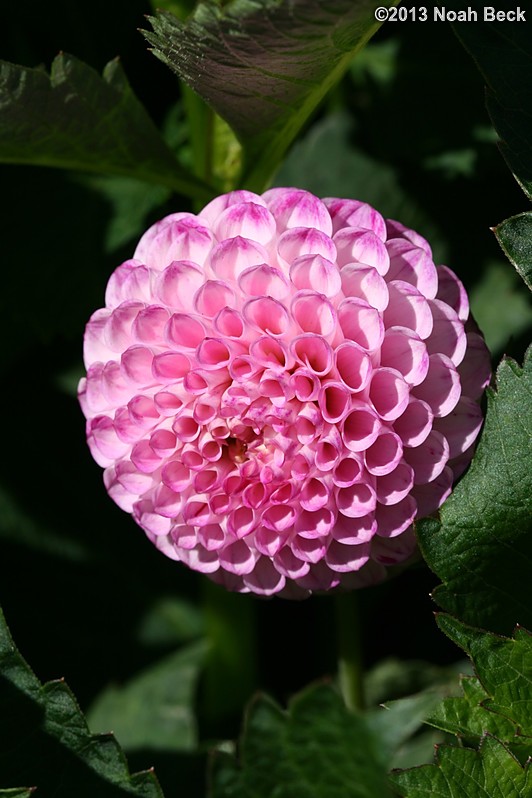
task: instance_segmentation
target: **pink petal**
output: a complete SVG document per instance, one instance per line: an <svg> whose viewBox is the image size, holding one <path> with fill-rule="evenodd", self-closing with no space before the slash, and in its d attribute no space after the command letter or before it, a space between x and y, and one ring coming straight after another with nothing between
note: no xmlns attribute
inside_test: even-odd
<svg viewBox="0 0 532 798"><path fill-rule="evenodd" d="M376 269L379 274L384 275L389 271L389 257L385 246L380 238L371 231L363 228L353 227L346 227L338 231L333 237L333 241L337 249L337 262L340 268L350 263L359 263Z"/></svg>

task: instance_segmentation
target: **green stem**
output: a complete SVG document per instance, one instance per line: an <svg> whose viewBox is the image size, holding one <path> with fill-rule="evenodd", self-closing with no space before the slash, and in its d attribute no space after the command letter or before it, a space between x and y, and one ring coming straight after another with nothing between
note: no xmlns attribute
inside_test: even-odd
<svg viewBox="0 0 532 798"><path fill-rule="evenodd" d="M203 604L205 615L206 630L210 651L203 678L203 713L209 733L214 736L228 733L224 726L228 719L240 718L243 705L249 700L252 694L257 688L257 639L256 602L249 596L231 593L204 578L203 583Z"/></svg>
<svg viewBox="0 0 532 798"><path fill-rule="evenodd" d="M354 591L350 593L340 594L334 597L335 605L337 646L338 658L338 673L339 685L347 707L353 710L360 710L364 707L362 653L360 635L360 625L357 595Z"/></svg>

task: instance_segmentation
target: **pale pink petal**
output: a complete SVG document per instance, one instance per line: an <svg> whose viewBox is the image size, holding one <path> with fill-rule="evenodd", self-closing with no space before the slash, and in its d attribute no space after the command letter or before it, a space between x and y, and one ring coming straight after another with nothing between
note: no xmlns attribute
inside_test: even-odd
<svg viewBox="0 0 532 798"><path fill-rule="evenodd" d="M381 366L392 367L398 370L403 376L405 381L411 386L419 385L426 377L429 366L429 353L426 345L414 331L405 327L391 327L386 330L381 349Z"/></svg>
<svg viewBox="0 0 532 798"><path fill-rule="evenodd" d="M432 354L430 358L429 370L423 383L413 388L413 395L427 403L435 417L440 417L448 415L456 405L459 400L462 390L459 374L451 360L445 354Z"/></svg>
<svg viewBox="0 0 532 798"><path fill-rule="evenodd" d="M305 227L319 230L328 236L332 235L332 224L330 216L325 206L318 198L306 191L295 189L273 189L265 193L263 197L276 220L278 232L282 234L286 229Z"/></svg>
<svg viewBox="0 0 532 798"><path fill-rule="evenodd" d="M348 263L341 270L341 285L344 295L359 298L364 300L373 307L382 312L386 309L389 299L389 295L386 282L375 268L355 263Z"/></svg>
<svg viewBox="0 0 532 798"><path fill-rule="evenodd" d="M359 263L376 269L379 274L386 275L389 269L389 257L385 246L380 238L371 231L363 228L353 227L347 227L338 231L332 238L337 250L337 261L340 268L351 263Z"/></svg>
<svg viewBox="0 0 532 798"><path fill-rule="evenodd" d="M479 405L467 397L462 397L451 412L446 417L435 419L434 428L445 436L449 444L450 451L449 458L455 458L462 454L471 446L478 436L483 420L483 416Z"/></svg>
<svg viewBox="0 0 532 798"><path fill-rule="evenodd" d="M384 326L381 314L364 300L353 297L349 297L342 301L338 308L338 319L340 327L345 338L356 343L366 351L373 352L381 346L384 336Z"/></svg>
<svg viewBox="0 0 532 798"><path fill-rule="evenodd" d="M250 240L264 246L270 242L276 232L276 220L264 206L253 202L245 202L232 205L222 212L213 225L213 230L218 241L229 239L239 236Z"/></svg>
<svg viewBox="0 0 532 798"><path fill-rule="evenodd" d="M370 543L362 543L355 545L349 545L333 540L329 546L326 555L326 563L333 571L341 573L346 572L357 571L368 561L370 554Z"/></svg>
<svg viewBox="0 0 532 798"><path fill-rule="evenodd" d="M267 557L260 557L253 571L244 577L244 584L253 592L258 595L268 596L273 595L279 592L284 588L286 581L285 577L276 569Z"/></svg>
<svg viewBox="0 0 532 798"><path fill-rule="evenodd" d="M469 314L469 303L466 291L462 283L454 273L446 266L441 265L437 267L438 275L438 286L437 299L441 300L452 308L462 322L467 321Z"/></svg>
<svg viewBox="0 0 532 798"><path fill-rule="evenodd" d="M323 200L330 213L333 223L333 231L336 233L339 229L347 227L357 227L373 231L384 243L386 240L386 224L382 215L366 203L356 200L331 198L327 198Z"/></svg>
<svg viewBox="0 0 532 798"><path fill-rule="evenodd" d="M407 464L413 468L415 476L414 481L416 485L423 484L432 481L438 477L444 469L449 458L449 446L445 437L440 433L432 430L424 442L419 447L404 449L404 458Z"/></svg>
<svg viewBox="0 0 532 798"><path fill-rule="evenodd" d="M335 262L336 258L336 247L329 236L317 229L306 227L295 227L285 230L278 239L277 250L279 258L287 265L293 264L295 260L308 255L312 258L316 256L321 256L331 262Z"/></svg>
<svg viewBox="0 0 532 798"><path fill-rule="evenodd" d="M390 259L390 269L387 275L387 280L398 280L410 283L422 294L429 299L435 299L438 288L438 275L430 254L422 248L415 246L406 239L396 238L387 241L386 246Z"/></svg>
<svg viewBox="0 0 532 798"><path fill-rule="evenodd" d="M404 446L411 447L419 446L426 439L432 428L434 417L431 409L427 403L410 396L408 405L401 416L394 421L393 427L395 432L400 436Z"/></svg>
<svg viewBox="0 0 532 798"><path fill-rule="evenodd" d="M429 302L433 318L433 330L426 343L429 354L441 353L450 358L456 367L462 362L467 348L467 340L463 324L451 307L440 300L435 300Z"/></svg>
<svg viewBox="0 0 532 798"><path fill-rule="evenodd" d="M320 254L311 254L298 257L293 261L289 272L292 283L298 289L306 289L318 292L329 298L336 296L342 287L342 278L337 265Z"/></svg>
<svg viewBox="0 0 532 798"><path fill-rule="evenodd" d="M417 504L417 518L422 518L435 512L443 503L450 493L452 488L453 476L452 470L446 467L437 478L430 482L422 485L415 486L412 492Z"/></svg>
<svg viewBox="0 0 532 798"><path fill-rule="evenodd" d="M415 332L423 340L427 339L433 330L433 319L430 307L427 300L415 287L404 281L393 281L388 284L389 296L389 303L384 313L384 320L386 327L399 326L407 327Z"/></svg>
<svg viewBox="0 0 532 798"><path fill-rule="evenodd" d="M479 334L472 332L467 332L467 349L464 358L458 367L462 388L462 393L472 399L479 399L489 383L491 375L491 369L489 352L483 339Z"/></svg>

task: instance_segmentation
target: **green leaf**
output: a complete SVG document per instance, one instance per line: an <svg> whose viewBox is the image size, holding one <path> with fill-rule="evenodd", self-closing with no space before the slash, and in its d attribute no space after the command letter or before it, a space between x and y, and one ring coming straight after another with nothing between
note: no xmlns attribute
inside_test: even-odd
<svg viewBox="0 0 532 798"><path fill-rule="evenodd" d="M483 739L479 751L443 745L437 749L436 764L427 765L392 774L392 780L402 797L409 798L426 798L430 796L437 798L529 798L531 784L528 766L524 768L499 741L488 736Z"/></svg>
<svg viewBox="0 0 532 798"><path fill-rule="evenodd" d="M92 731L107 732L112 729L119 739L122 746L129 751L137 749L156 749L160 751L192 750L197 744L197 733L194 714L194 695L199 672L205 658L206 648L201 642L178 651L135 677L123 687L109 687L96 700L86 716Z"/></svg>
<svg viewBox="0 0 532 798"><path fill-rule="evenodd" d="M488 696L478 679L471 677L462 677L461 682L463 696L444 699L427 719L427 723L470 742L478 744L485 733L489 733L499 739L508 741L515 736L515 728L509 720L497 714L488 712L482 704Z"/></svg>
<svg viewBox="0 0 532 798"><path fill-rule="evenodd" d="M493 229L500 245L507 256L529 288L532 290L532 212L525 212L507 219Z"/></svg>
<svg viewBox="0 0 532 798"><path fill-rule="evenodd" d="M502 140L501 149L509 166L528 197L532 199L532 97L530 91L532 80L532 43L529 24L506 24L499 22L458 25L454 25L454 31L476 63L487 83L487 107L495 127Z"/></svg>
<svg viewBox="0 0 532 798"><path fill-rule="evenodd" d="M0 162L40 165L121 175L165 186L185 195L209 200L213 191L180 166L141 104L132 91L118 60L111 61L105 68L102 77L92 68L70 55L60 54L52 63L50 76L42 69L36 69L0 62Z"/></svg>
<svg viewBox="0 0 532 798"><path fill-rule="evenodd" d="M192 17L183 23L171 14L162 11L150 19L154 32L145 34L156 55L171 68L221 116L228 122L244 146L245 160L241 184L253 190L263 190L284 153L314 109L349 66L353 56L379 27L374 18L375 4L369 0L338 0L333 4L324 0L234 0L222 6L214 2L200 2Z"/></svg>
<svg viewBox="0 0 532 798"><path fill-rule="evenodd" d="M438 617L438 625L447 635L469 655L473 662L479 681L485 692L484 707L512 721L514 725L514 733L532 738L532 634L521 628L516 629L512 638L490 634L463 624L449 616L443 615ZM502 737L503 741L509 741L511 737Z"/></svg>
<svg viewBox="0 0 532 798"><path fill-rule="evenodd" d="M34 793L34 788L15 788L11 789L5 789L7 790L0 789L0 798L31 798Z"/></svg>
<svg viewBox="0 0 532 798"><path fill-rule="evenodd" d="M16 649L0 610L0 780L4 783L29 783L36 786L39 794L56 798L119 798L123 796L137 796L141 798L162 798L162 793L153 773L148 771L130 775L122 750L112 735L92 735L71 691L62 680L41 684Z"/></svg>
<svg viewBox="0 0 532 798"><path fill-rule="evenodd" d="M497 371L496 391L488 390L488 407L485 426L472 466L441 509L438 518L427 518L417 523L417 532L423 556L444 584L436 589L434 597L440 606L467 622L496 632L510 633L517 622L532 629L532 605L530 599L530 578L532 564L532 349L527 352L522 369L513 360L504 358Z"/></svg>
<svg viewBox="0 0 532 798"><path fill-rule="evenodd" d="M512 639L503 637L464 625L449 615L438 616L438 625L456 643L463 648L472 660L478 679L468 678L462 681L464 696L444 699L427 721L438 728L458 735L466 743L480 744L478 750L444 746L437 748L436 763L393 774L392 778L401 795L411 798L421 798L431 794L440 798L524 798L529 795L530 781L528 759L532 749L532 739L529 735L532 729L532 635L521 629L517 629ZM523 768L514 754L527 763Z"/></svg>
<svg viewBox="0 0 532 798"><path fill-rule="evenodd" d="M348 711L338 694L330 686L321 685L311 687L294 698L285 713L268 697L258 697L249 707L239 751L238 768L232 757L218 755L214 760L211 783L211 798L313 798L385 798L390 795L387 784L385 769L377 743L364 717Z"/></svg>

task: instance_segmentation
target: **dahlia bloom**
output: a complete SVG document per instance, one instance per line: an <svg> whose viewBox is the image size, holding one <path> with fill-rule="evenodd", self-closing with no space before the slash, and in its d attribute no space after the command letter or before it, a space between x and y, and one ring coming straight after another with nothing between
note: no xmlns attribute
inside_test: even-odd
<svg viewBox="0 0 532 798"><path fill-rule="evenodd" d="M87 372L78 389L87 424L88 443L94 458L104 469L104 482L112 499L132 516L160 551L232 590L297 597L339 586L347 590L383 580L389 566L406 561L415 552L414 519L435 512L449 494L453 481L468 465L483 420L478 402L491 374L487 349L469 316L468 298L462 284L450 268L434 265L429 245L419 234L383 217L363 201L318 198L300 189L275 188L260 196L242 189L216 198L197 215L176 212L156 223L142 236L132 259L119 266L108 281L105 307L95 312L86 327L84 355Z"/></svg>

